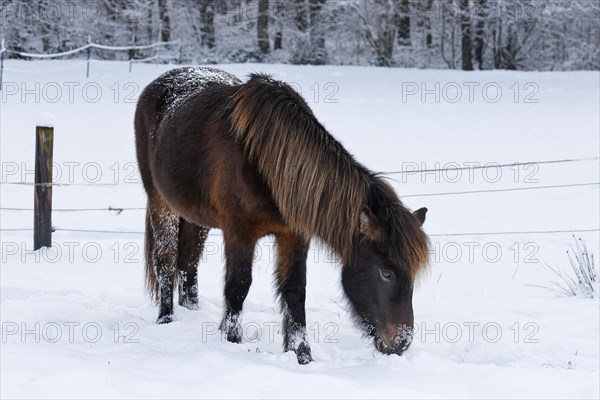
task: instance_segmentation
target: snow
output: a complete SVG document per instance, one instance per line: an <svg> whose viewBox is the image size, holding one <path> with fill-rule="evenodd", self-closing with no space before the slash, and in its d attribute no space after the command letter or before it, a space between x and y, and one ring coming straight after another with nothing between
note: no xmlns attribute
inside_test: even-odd
<svg viewBox="0 0 600 400"><path fill-rule="evenodd" d="M165 99L167 105L166 115L169 115L176 110L178 106L188 98L195 95L203 89L210 83L216 83L232 85L242 83L238 78L228 73L224 73L223 71L208 67L184 67L179 71L172 75L168 73L161 81L172 90Z"/></svg>
<svg viewBox="0 0 600 400"><path fill-rule="evenodd" d="M518 188L599 182L599 75L595 72L544 73L504 71L461 72L456 71L242 64L216 66L242 79L255 70L295 84L321 121L361 163L379 172L492 164L482 169L391 175L393 185L410 208L428 207L426 226L435 252L428 272L421 277L414 295L416 333L410 348L401 357L380 355L353 324L339 285L339 268L324 249L314 246L309 253L307 287L307 335L315 362L298 366L294 353L282 353L281 318L272 287L273 239L264 238L257 249L252 286L242 314L243 344L226 343L217 330L222 316L223 242L220 232L211 230L199 271L199 309L194 311L175 305L175 322L160 326L155 323L158 311L148 298L143 285L143 239L145 195L136 172L133 127L135 100L144 87L171 66L136 65L130 75L127 62L93 62L89 80L78 61L6 61L0 105L2 174L0 198L3 208L33 208L32 186L5 183L33 180L35 134L31 123L42 111L55 114L54 181L64 184L53 189L53 248L32 252L32 232L7 230L32 227L33 212L2 209L0 288L2 338L0 358L2 398L260 397L413 398L599 398L599 302L578 297L562 297L546 289L555 278L545 265L570 269L566 253L572 241L571 233L455 235L473 233L598 229L600 222L598 185L440 196L410 197L418 194ZM496 164L565 159L585 160L497 169ZM599 254L598 230L578 233L595 255ZM101 208L105 211L57 211L75 208ZM496 102L492 91L498 87L503 92ZM64 231L70 229L129 233ZM106 211L110 206L124 211Z"/></svg>
<svg viewBox="0 0 600 400"><path fill-rule="evenodd" d="M43 127L48 127L53 128L55 123L56 118L55 118L54 114L53 114L49 112L42 112L38 117L36 121L36 126Z"/></svg>

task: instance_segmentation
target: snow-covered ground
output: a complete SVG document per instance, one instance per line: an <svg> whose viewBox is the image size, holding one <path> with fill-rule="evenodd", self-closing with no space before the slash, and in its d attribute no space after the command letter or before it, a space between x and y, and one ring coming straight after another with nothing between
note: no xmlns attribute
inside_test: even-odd
<svg viewBox="0 0 600 400"><path fill-rule="evenodd" d="M310 252L308 272L307 316L314 363L301 367L292 353L282 353L278 311L272 288L273 245L268 238L262 241L257 252L253 284L244 308L244 344L224 343L216 329L221 316L223 263L221 233L213 230L200 266L200 311L191 311L177 306L175 323L156 326L157 310L144 293L142 254L145 196L136 173L132 120L137 94L169 66L135 65L129 74L127 63L93 62L89 79L85 79L85 65L78 61L6 61L1 95L1 323L1 398L209 397L464 398L599 398L599 300L561 296L549 290L555 277L545 265L568 270L567 251L573 240L570 230L585 240L592 253L599 255L599 76L597 72L548 73L451 71L273 65L224 65L220 67L241 77L252 71L266 72L296 85L325 126L367 167L382 172L446 169L441 172L393 174L393 184L410 208L429 207L426 226L435 250L429 271L421 278L414 297L417 332L412 346L402 357L381 355L354 327L347 312L339 282L339 267L319 247ZM7 183L33 181L35 122L42 111L55 114L55 181L64 185L54 187L53 248L33 253L31 230L33 223L33 212L6 208L33 208L32 186ZM581 160L497 168L497 164L568 159ZM61 211L57 209L104 208L133 208L122 211ZM595 183L595 185L519 190L533 187ZM486 191L491 191L422 197L417 194ZM451 169L488 164L488 169Z"/></svg>

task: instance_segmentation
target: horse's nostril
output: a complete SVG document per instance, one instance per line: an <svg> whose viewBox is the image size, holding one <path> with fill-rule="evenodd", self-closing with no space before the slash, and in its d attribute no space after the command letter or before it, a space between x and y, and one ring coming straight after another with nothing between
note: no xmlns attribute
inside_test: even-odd
<svg viewBox="0 0 600 400"><path fill-rule="evenodd" d="M379 337L375 337L374 342L376 349L380 352L386 354L390 354L392 350L392 347L387 344L383 338Z"/></svg>
<svg viewBox="0 0 600 400"><path fill-rule="evenodd" d="M411 342L406 340L402 341L395 340L391 342L380 337L376 337L374 341L375 346L378 351L387 355L395 354L400 355L407 349Z"/></svg>
<svg viewBox="0 0 600 400"><path fill-rule="evenodd" d="M397 344L395 347L397 354L401 355L403 352L407 350L412 342L412 337L410 338L406 338L397 343Z"/></svg>
<svg viewBox="0 0 600 400"><path fill-rule="evenodd" d="M413 337L412 333L412 329L398 329L395 335L376 335L374 339L374 343L377 350L383 353L388 355L393 354L402 355L409 347L412 342Z"/></svg>

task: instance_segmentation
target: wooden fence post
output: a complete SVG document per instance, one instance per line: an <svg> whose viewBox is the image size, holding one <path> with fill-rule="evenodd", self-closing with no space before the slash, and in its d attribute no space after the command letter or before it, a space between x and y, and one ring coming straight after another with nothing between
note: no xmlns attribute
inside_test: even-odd
<svg viewBox="0 0 600 400"><path fill-rule="evenodd" d="M39 118L36 128L35 171L34 212L34 251L44 246L51 247L52 225L52 220L51 216L52 208L52 172L53 152L54 126L52 113L42 113Z"/></svg>

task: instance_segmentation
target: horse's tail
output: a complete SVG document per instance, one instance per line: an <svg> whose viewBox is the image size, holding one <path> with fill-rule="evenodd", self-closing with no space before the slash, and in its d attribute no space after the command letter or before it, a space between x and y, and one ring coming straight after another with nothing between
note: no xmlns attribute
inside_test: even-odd
<svg viewBox="0 0 600 400"><path fill-rule="evenodd" d="M145 259L145 287L153 302L157 303L159 298L159 286L156 271L153 260L153 253L155 244L154 241L154 234L151 219L151 207L150 202L148 202L146 211L145 226L145 241L144 245Z"/></svg>

